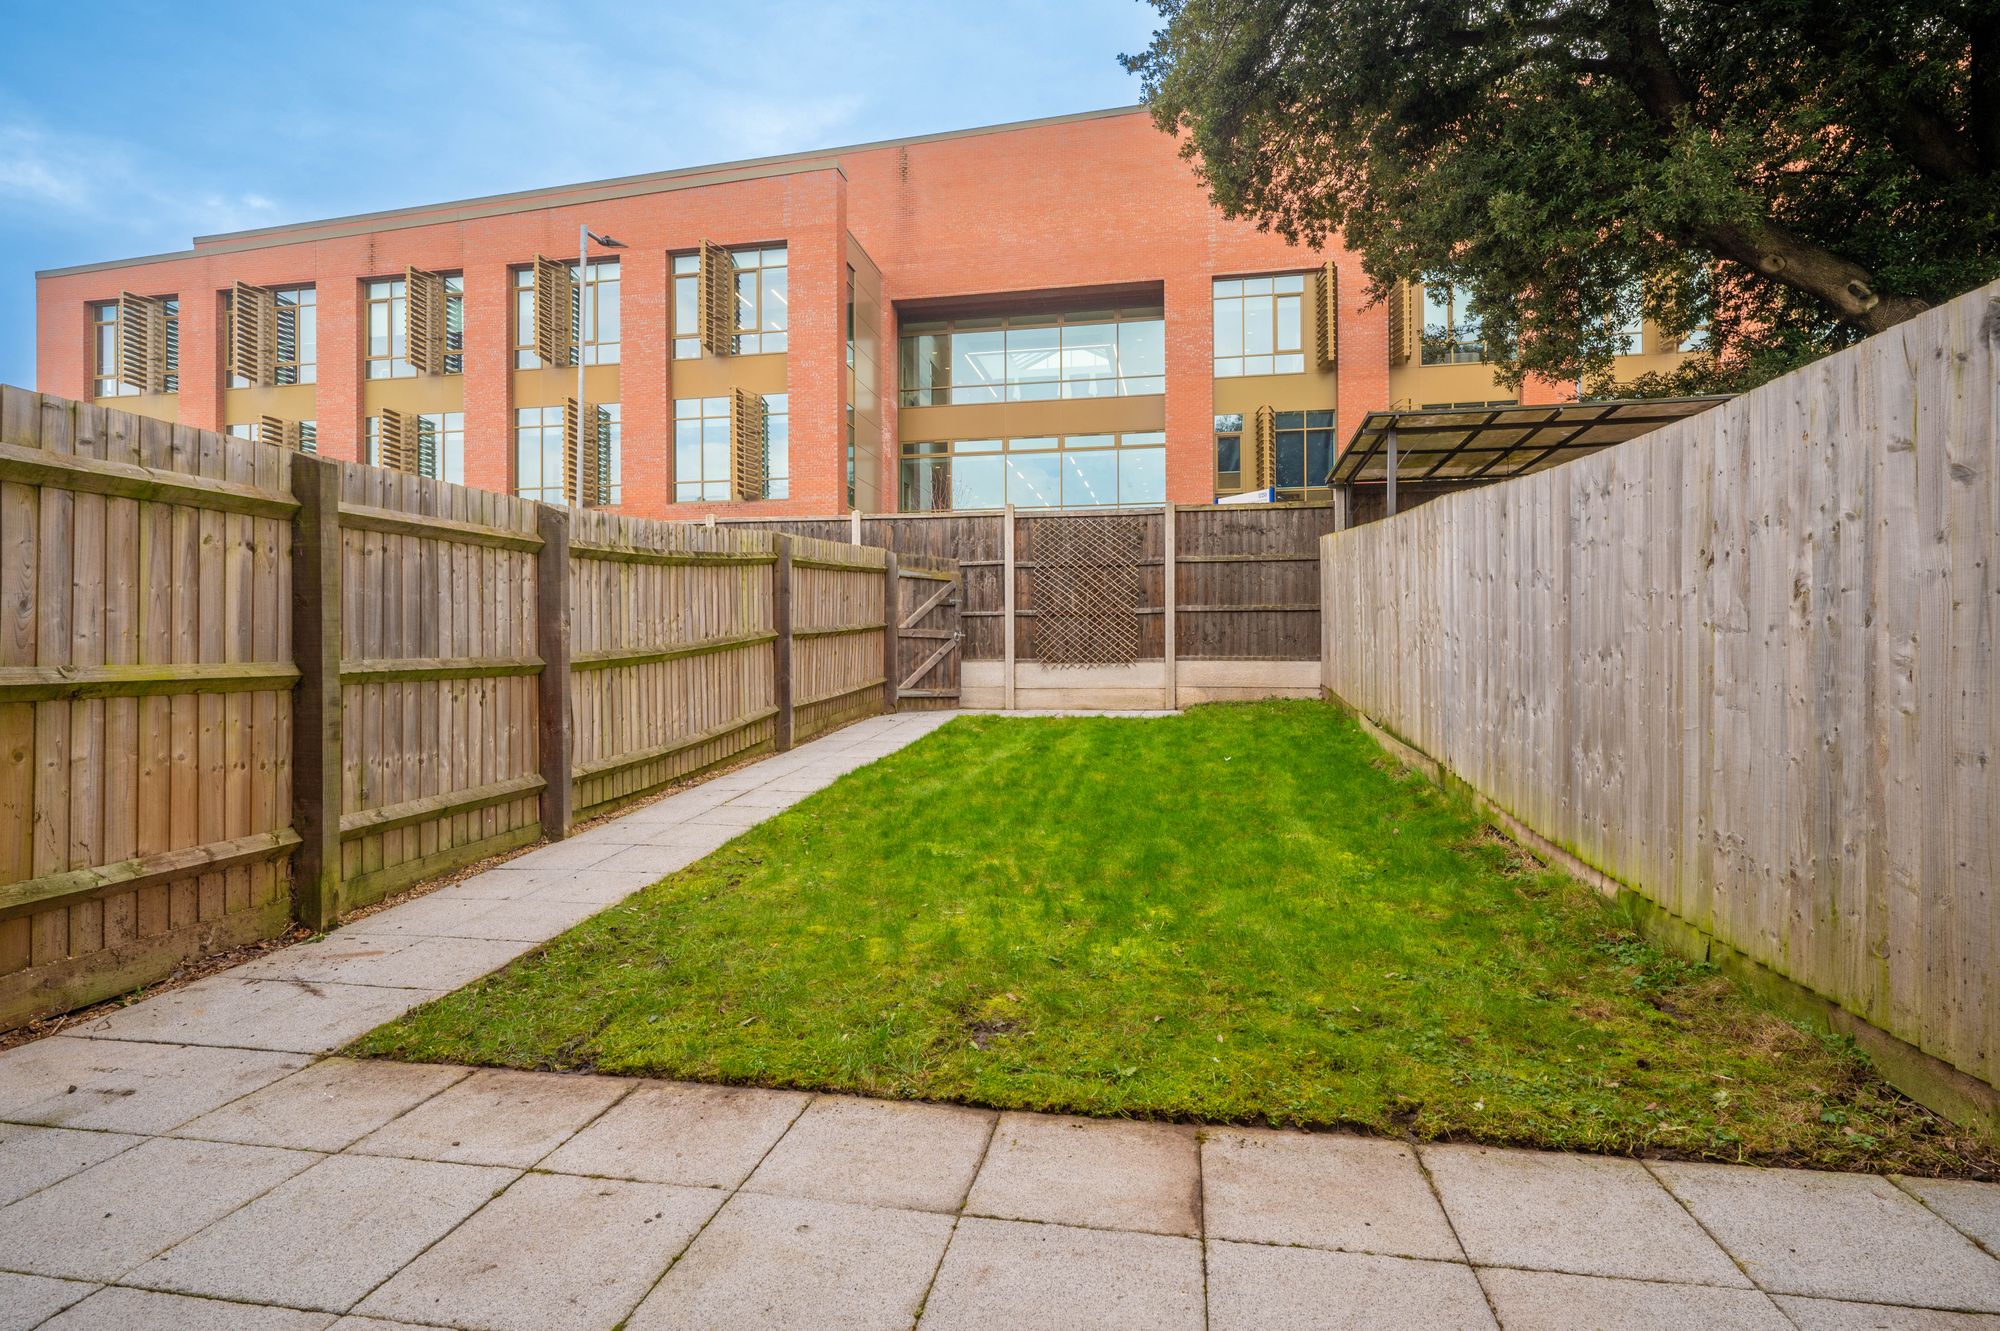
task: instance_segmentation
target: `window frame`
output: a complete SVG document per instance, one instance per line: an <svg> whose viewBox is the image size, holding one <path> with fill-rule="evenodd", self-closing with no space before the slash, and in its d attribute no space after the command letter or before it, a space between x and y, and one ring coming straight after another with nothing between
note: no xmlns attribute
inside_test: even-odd
<svg viewBox="0 0 2000 1331"><path fill-rule="evenodd" d="M1211 283L1211 349L1212 375L1214 379L1287 376L1306 373L1305 314L1310 294L1310 272L1304 270L1212 278ZM1268 341L1252 342L1252 328L1268 329ZM1229 328L1236 330L1233 342L1225 346L1224 333ZM1267 300L1269 305L1258 309L1252 303Z"/></svg>
<svg viewBox="0 0 2000 1331"><path fill-rule="evenodd" d="M577 261L566 261L576 292L571 315L571 342L576 359L564 366L545 366L535 351L535 337L533 264L510 267L512 362L514 370L574 369L578 360L587 367L622 363L622 270L618 256L590 258L586 271L580 271ZM604 289L611 288L612 320L620 336L609 341L598 338L604 323ZM608 269L613 275L607 278L603 274Z"/></svg>
<svg viewBox="0 0 2000 1331"><path fill-rule="evenodd" d="M999 508L1011 501L1018 508L1033 511L1073 511L1154 506L1165 502L1166 432L1140 430L948 440L904 441L899 450L897 477L898 512L985 511ZM999 503L963 507L949 500L944 508L914 502L913 484L926 474L943 478L948 492L956 483L952 476L961 460L982 462L993 459L993 479ZM1115 494L1103 502L1070 504L1061 502L1072 480L1087 487L1090 479L1082 463L1107 456L1113 458ZM1058 488L1056 504L1025 503L1012 497L1017 476L1025 488L1035 488L1028 468L1042 465L1036 462L1014 463L1014 459L1054 459L1051 478ZM1127 497L1126 467L1135 467L1133 481L1146 483L1147 492ZM1140 466L1152 474L1139 474Z"/></svg>
<svg viewBox="0 0 2000 1331"><path fill-rule="evenodd" d="M1165 323L1163 306L1135 306L1105 309L973 317L909 322L898 329L898 407L958 406L1035 401L1074 401L1164 395L1166 382ZM1000 340L998 353L1000 376L966 384L954 382L961 355L955 343L960 336L997 334ZM1158 368L1124 373L1128 352L1125 330L1157 326ZM1072 373L1072 350L1080 357L1098 345L1110 346L1112 373L1107 375ZM1051 353L1056 367L1054 376L1015 377L1017 358ZM1079 343L1074 349L1066 342L1065 329L1112 328L1109 344ZM1054 329L1054 347L1013 346L1009 333L1035 333ZM913 376L913 368L928 363L934 368L928 376ZM1112 385L1110 392L1079 391L1083 386ZM918 348L926 339L932 343L927 352ZM922 377L927 381L913 386L912 377ZM995 353L980 351L969 354L987 357Z"/></svg>

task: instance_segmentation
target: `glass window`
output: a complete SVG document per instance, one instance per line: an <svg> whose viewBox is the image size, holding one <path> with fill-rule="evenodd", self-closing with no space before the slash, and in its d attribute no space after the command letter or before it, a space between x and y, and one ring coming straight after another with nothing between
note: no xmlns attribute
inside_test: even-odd
<svg viewBox="0 0 2000 1331"><path fill-rule="evenodd" d="M124 383L119 379L118 358L118 301L91 303L88 307L94 397L139 396L143 391L137 386ZM165 362L163 392L178 392L179 352L179 304L177 296L159 297L164 312Z"/></svg>
<svg viewBox="0 0 2000 1331"><path fill-rule="evenodd" d="M1629 310L1613 332L1613 354L1618 355L1638 355L1644 352L1644 328L1639 289L1634 284L1621 291L1621 306Z"/></svg>
<svg viewBox="0 0 2000 1331"><path fill-rule="evenodd" d="M1334 413L1329 410L1279 412L1275 413L1276 478L1277 498L1281 500L1321 500L1332 496L1326 482L1337 452L1334 437Z"/></svg>
<svg viewBox="0 0 2000 1331"><path fill-rule="evenodd" d="M584 365L618 364L620 360L621 315L621 270L617 259L592 259L587 274L580 274L575 265L570 266L576 294L572 307L571 335L581 346ZM542 368L542 363L534 349L534 309L533 268L514 269L514 326L515 364L518 369Z"/></svg>
<svg viewBox="0 0 2000 1331"><path fill-rule="evenodd" d="M419 438L419 475L458 484L464 484L464 418L462 412L423 413L418 416ZM380 465L380 416L370 416L365 419L363 460L371 465Z"/></svg>
<svg viewBox="0 0 2000 1331"><path fill-rule="evenodd" d="M1123 311L1097 311L1056 316L1024 316L907 324L899 337L899 404L905 406L958 405L993 402L1129 396L1164 393L1164 323L1161 310L1155 308Z"/></svg>
<svg viewBox="0 0 2000 1331"><path fill-rule="evenodd" d="M1242 460L1242 439L1244 420L1242 414L1215 415L1213 423L1216 444L1215 485L1218 496L1241 492L1244 488Z"/></svg>
<svg viewBox="0 0 2000 1331"><path fill-rule="evenodd" d="M1302 337L1302 316L1305 281L1303 274L1285 274L1263 277L1215 280L1213 287L1214 372L1216 378L1301 373L1305 370Z"/></svg>
<svg viewBox="0 0 2000 1331"><path fill-rule="evenodd" d="M788 349L789 308L788 251L785 245L733 248L729 252L736 271L735 352L742 355L782 353ZM683 253L672 256L673 356L677 359L692 359L701 356L699 317L699 253Z"/></svg>
<svg viewBox="0 0 2000 1331"><path fill-rule="evenodd" d="M780 499L789 497L789 393L765 394L767 498Z"/></svg>
<svg viewBox="0 0 2000 1331"><path fill-rule="evenodd" d="M416 377L417 371L406 361L407 301L406 279L399 277L371 281L365 284L363 323L366 341L365 378L376 379Z"/></svg>
<svg viewBox="0 0 2000 1331"><path fill-rule="evenodd" d="M1428 281L1423 284L1423 327L1421 331L1421 364L1477 363L1483 360L1484 348L1478 324L1467 307L1466 300L1448 283Z"/></svg>
<svg viewBox="0 0 2000 1331"><path fill-rule="evenodd" d="M1080 508L1163 502L1165 493L1165 446L1162 432L913 442L902 445L899 506L906 511L935 511L997 508L1009 503L1026 508Z"/></svg>
<svg viewBox="0 0 2000 1331"><path fill-rule="evenodd" d="M313 287L275 288L272 293L276 307L276 350L274 360L274 383L281 385L316 383L316 292ZM225 293L225 346L233 337L234 301ZM231 375L228 380L229 388L251 387L247 380Z"/></svg>
<svg viewBox="0 0 2000 1331"><path fill-rule="evenodd" d="M557 406L521 407L515 410L516 454L515 493L521 497L557 504L567 502L563 490L563 407Z"/></svg>
<svg viewBox="0 0 2000 1331"><path fill-rule="evenodd" d="M731 401L727 396L675 400L675 502L721 502L729 500L729 457Z"/></svg>

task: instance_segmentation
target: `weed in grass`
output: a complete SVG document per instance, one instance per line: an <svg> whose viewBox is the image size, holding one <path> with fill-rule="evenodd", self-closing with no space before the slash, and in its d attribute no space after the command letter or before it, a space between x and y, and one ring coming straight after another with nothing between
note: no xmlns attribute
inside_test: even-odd
<svg viewBox="0 0 2000 1331"><path fill-rule="evenodd" d="M1544 868L1486 827L1465 802L1392 764L1356 724L1331 707L1302 702L1212 706L1161 719L967 717L843 780L484 981L425 1006L358 1042L357 1053L520 1067L581 1069L1094 1114L1364 1129L1419 1137L1918 1172L1979 1172L1987 1161L1963 1134L1888 1090L1850 1043L1787 1022L1712 970L1648 947L1598 894Z"/></svg>

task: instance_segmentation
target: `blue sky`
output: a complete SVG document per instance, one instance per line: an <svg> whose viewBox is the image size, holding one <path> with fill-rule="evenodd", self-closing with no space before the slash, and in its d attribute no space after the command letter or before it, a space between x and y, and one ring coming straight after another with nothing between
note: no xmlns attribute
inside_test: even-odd
<svg viewBox="0 0 2000 1331"><path fill-rule="evenodd" d="M1115 57L1144 47L1159 15L1136 0L1006 0L985 4L769 0L631 5L354 0L334 5L85 3L56 5L14 0L0 4L17 57L0 91L0 381L33 386L33 274L36 269L187 248L192 235L1133 103L1139 89ZM219 93L234 80L249 97Z"/></svg>

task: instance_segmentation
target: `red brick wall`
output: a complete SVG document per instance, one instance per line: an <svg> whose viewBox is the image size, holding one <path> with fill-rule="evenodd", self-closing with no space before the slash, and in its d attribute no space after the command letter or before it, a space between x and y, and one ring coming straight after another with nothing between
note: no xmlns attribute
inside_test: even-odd
<svg viewBox="0 0 2000 1331"><path fill-rule="evenodd" d="M316 284L319 304L317 413L320 448L332 456L357 457L362 425L360 281L414 267L464 273L467 339L464 391L468 482L489 489L513 487L509 269L536 254L573 257L579 220L622 241L620 386L626 511L657 515L839 512L845 505L844 236L850 229L884 273L882 494L894 501L894 301L1139 282L1160 284L1167 307L1169 497L1197 502L1211 497L1210 278L1216 274L1307 268L1320 258L1216 214L1171 141L1137 113L846 153L839 170L815 169L578 204L561 201L530 211L277 244L41 279L38 292L39 387L66 396L89 396L85 302L115 298L121 289L182 297L182 420L205 427L221 424L219 296L236 279L264 285ZM791 497L783 502L673 506L669 254L706 239L725 245L783 240L790 248ZM1340 432L1350 433L1365 410L1387 405L1386 322L1380 309L1362 309L1365 282L1351 258L1341 254Z"/></svg>

